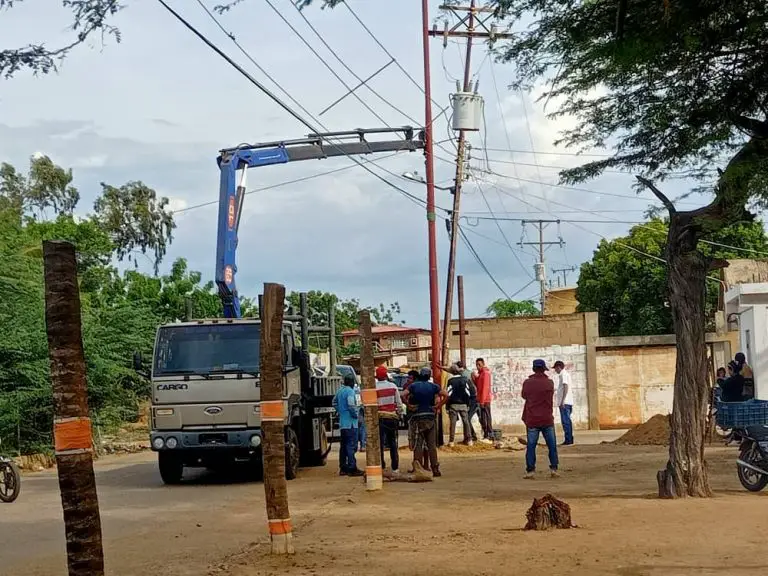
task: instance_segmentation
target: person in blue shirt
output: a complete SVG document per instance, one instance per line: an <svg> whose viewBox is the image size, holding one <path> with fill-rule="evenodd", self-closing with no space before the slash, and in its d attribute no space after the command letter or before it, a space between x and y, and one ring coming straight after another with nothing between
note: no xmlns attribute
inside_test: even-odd
<svg viewBox="0 0 768 576"><path fill-rule="evenodd" d="M332 403L339 416L339 425L341 438L340 445L340 476L361 476L365 473L357 467L355 456L358 438L358 428L359 406L354 389L356 384L355 375L344 375L343 384L334 397Z"/></svg>
<svg viewBox="0 0 768 576"><path fill-rule="evenodd" d="M423 462L425 444L429 455L430 465L434 477L441 476L437 455L437 425L436 416L448 399L448 394L439 386L430 381L432 371L428 368L422 368L419 374L418 380L411 384L403 394L403 398L413 409L412 419L417 433L417 440L414 455L414 462Z"/></svg>

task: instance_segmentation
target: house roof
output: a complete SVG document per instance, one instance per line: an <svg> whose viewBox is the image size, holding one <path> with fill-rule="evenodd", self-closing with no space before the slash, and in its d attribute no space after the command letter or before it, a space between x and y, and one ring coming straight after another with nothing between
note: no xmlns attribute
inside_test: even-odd
<svg viewBox="0 0 768 576"><path fill-rule="evenodd" d="M427 333L428 330L421 328L410 327L397 325L379 325L372 327L372 335L396 334L401 333ZM347 330L342 332L342 336L351 336L358 335L359 331L354 329L352 330Z"/></svg>

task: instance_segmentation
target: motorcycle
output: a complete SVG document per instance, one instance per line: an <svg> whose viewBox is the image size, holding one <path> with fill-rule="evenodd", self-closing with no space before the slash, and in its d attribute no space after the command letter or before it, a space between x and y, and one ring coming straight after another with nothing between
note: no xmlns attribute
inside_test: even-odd
<svg viewBox="0 0 768 576"><path fill-rule="evenodd" d="M740 453L737 462L737 473L742 486L749 491L758 492L764 489L768 483L768 425L753 425L739 430L740 444Z"/></svg>
<svg viewBox="0 0 768 576"><path fill-rule="evenodd" d="M0 501L7 503L15 501L20 493L21 485L21 476L18 468L13 460L0 454Z"/></svg>

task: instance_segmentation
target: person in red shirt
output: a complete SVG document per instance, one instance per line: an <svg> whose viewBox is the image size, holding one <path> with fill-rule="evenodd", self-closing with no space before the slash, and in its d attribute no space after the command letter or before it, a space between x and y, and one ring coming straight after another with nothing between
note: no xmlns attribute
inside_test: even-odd
<svg viewBox="0 0 768 576"><path fill-rule="evenodd" d="M476 361L476 370L472 375L472 380L477 390L477 397L478 413L481 426L483 433L483 442L488 443L492 442L494 438L491 411L491 373L485 364L484 359L478 358Z"/></svg>
<svg viewBox="0 0 768 576"><path fill-rule="evenodd" d="M550 473L553 478L558 477L558 455L554 426L553 407L553 399L555 390L554 383L545 373L548 369L544 360L536 358L533 362L533 374L523 383L522 392L522 397L525 401L522 418L527 428L526 473L524 478L529 479L535 478L536 461L536 450L540 433L543 435L549 452Z"/></svg>

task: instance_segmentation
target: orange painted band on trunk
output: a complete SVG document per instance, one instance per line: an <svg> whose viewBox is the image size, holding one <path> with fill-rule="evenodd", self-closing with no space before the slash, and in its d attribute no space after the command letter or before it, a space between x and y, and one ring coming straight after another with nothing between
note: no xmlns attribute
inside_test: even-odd
<svg viewBox="0 0 768 576"><path fill-rule="evenodd" d="M375 389L362 389L361 392L361 396L362 402L364 406L375 406L378 404L377 393Z"/></svg>
<svg viewBox="0 0 768 576"><path fill-rule="evenodd" d="M54 423L54 429L55 451L60 452L75 450L88 450L92 448L91 420L87 417L79 417L59 421Z"/></svg>
<svg viewBox="0 0 768 576"><path fill-rule="evenodd" d="M292 534L292 527L291 518L282 520L269 520L269 530L270 534L275 535Z"/></svg>
<svg viewBox="0 0 768 576"><path fill-rule="evenodd" d="M283 420L285 416L284 405L282 399L277 401L260 401L260 408L262 420Z"/></svg>
<svg viewBox="0 0 768 576"><path fill-rule="evenodd" d="M382 467L380 466L366 466L365 473L369 476L382 476L383 474Z"/></svg>

